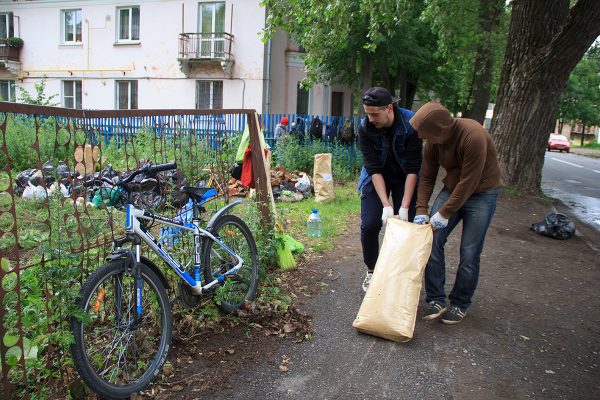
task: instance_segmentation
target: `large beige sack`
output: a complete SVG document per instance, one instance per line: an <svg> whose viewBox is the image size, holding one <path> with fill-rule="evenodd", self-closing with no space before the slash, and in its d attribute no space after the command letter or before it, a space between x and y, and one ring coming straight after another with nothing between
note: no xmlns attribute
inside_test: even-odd
<svg viewBox="0 0 600 400"><path fill-rule="evenodd" d="M333 183L331 162L332 162L332 153L321 153L314 156L314 168L313 179L315 195L315 201L320 202L334 199L334 187Z"/></svg>
<svg viewBox="0 0 600 400"><path fill-rule="evenodd" d="M431 251L433 234L430 224L422 225L405 222L395 217L388 220L385 234L372 279L353 325L358 331L398 342L405 342L410 340L413 335L420 292L422 284L423 273Z"/></svg>

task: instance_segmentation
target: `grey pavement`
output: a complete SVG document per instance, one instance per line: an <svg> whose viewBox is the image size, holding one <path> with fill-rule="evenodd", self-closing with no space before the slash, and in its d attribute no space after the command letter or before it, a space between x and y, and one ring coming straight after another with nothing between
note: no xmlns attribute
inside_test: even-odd
<svg viewBox="0 0 600 400"><path fill-rule="evenodd" d="M352 228L338 239L336 248L329 254L311 259L306 267L321 272L321 293L310 300L303 309L313 316L313 339L296 345L288 341L280 347L274 356L243 368L232 376L233 387L211 394L210 398L225 399L449 399L600 399L600 302L597 295L600 280L599 251L589 244L600 243L592 230L566 241L557 241L528 231L529 224L540 220L545 212L540 203L523 204L518 201L503 201L499 207L486 241L479 286L468 314L460 325L448 326L436 321L422 321L420 306L412 341L402 344L359 333L351 326L363 298L361 287L364 272L361 254L357 219L348 225ZM456 270L458 232L454 232L448 244L447 293ZM290 369L286 372L280 371L279 367L283 362Z"/></svg>

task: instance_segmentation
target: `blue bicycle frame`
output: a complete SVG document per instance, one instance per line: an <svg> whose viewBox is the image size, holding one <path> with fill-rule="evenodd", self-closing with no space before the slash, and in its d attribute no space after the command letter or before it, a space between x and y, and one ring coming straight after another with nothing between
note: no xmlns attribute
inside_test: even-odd
<svg viewBox="0 0 600 400"><path fill-rule="evenodd" d="M237 200L222 208L212 217L205 229L199 226L200 218L192 219L191 223L175 218L170 218L155 214L150 211L137 208L128 202L125 207L126 213L125 229L128 235L134 235L140 238L166 262L190 287L193 294L198 295L221 283L229 275L235 274L242 266L244 260L210 232L211 226L213 226L217 219L232 207L241 203L243 200ZM225 250L237 260L237 264L227 271L216 277L203 287L201 275L197 272L193 278L184 268L181 262L172 257L168 251L162 247L161 243L141 224L139 220L145 220L180 229L193 232L194 240L194 271L201 271L202 265L201 254L202 243L206 240L212 240ZM140 263L141 255L141 243L136 241L134 254L136 263ZM141 314L141 286L138 286L138 313ZM202 201L200 205L208 200L208 195L206 200ZM140 280L137 285L142 285Z"/></svg>

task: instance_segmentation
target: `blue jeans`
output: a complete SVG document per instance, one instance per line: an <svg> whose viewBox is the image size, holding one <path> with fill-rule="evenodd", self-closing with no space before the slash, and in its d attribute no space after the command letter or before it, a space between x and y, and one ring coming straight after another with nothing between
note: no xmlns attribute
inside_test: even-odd
<svg viewBox="0 0 600 400"><path fill-rule="evenodd" d="M363 253L363 260L369 270L373 270L376 264L379 252L379 233L382 227L382 223L381 219L383 207L382 203L371 181L362 187L361 198L361 241ZM405 181L401 180L396 182L386 182L386 188L388 192L388 197L391 191L394 214L397 215L404 195L404 189ZM416 194L415 189L409 208L409 222L415 217Z"/></svg>
<svg viewBox="0 0 600 400"><path fill-rule="evenodd" d="M465 310L469 307L478 282L480 267L480 257L483 247L486 233L495 211L499 188L495 188L482 192L473 194L457 212L450 217L447 227L434 232L433 239L432 251L425 270L426 302L435 301L445 305L446 301L444 288L446 275L444 249L448 236L461 220L463 221L462 235L460 246L460 260L454 286L449 296L450 304ZM431 215L433 215L440 209L450 196L450 192L444 188L437 197L432 208Z"/></svg>

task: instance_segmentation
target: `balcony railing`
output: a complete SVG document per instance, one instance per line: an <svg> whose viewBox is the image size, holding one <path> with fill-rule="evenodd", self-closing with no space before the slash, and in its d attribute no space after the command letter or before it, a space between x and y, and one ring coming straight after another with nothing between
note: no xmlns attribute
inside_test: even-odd
<svg viewBox="0 0 600 400"><path fill-rule="evenodd" d="M223 32L214 32L210 33L182 33L179 37L179 59L182 61L225 61L227 62L232 61L231 49L233 38L231 34Z"/></svg>
<svg viewBox="0 0 600 400"><path fill-rule="evenodd" d="M9 40L3 37L0 41L0 61L4 62L7 61L11 61L20 62L20 54L21 48L12 46L9 45Z"/></svg>

